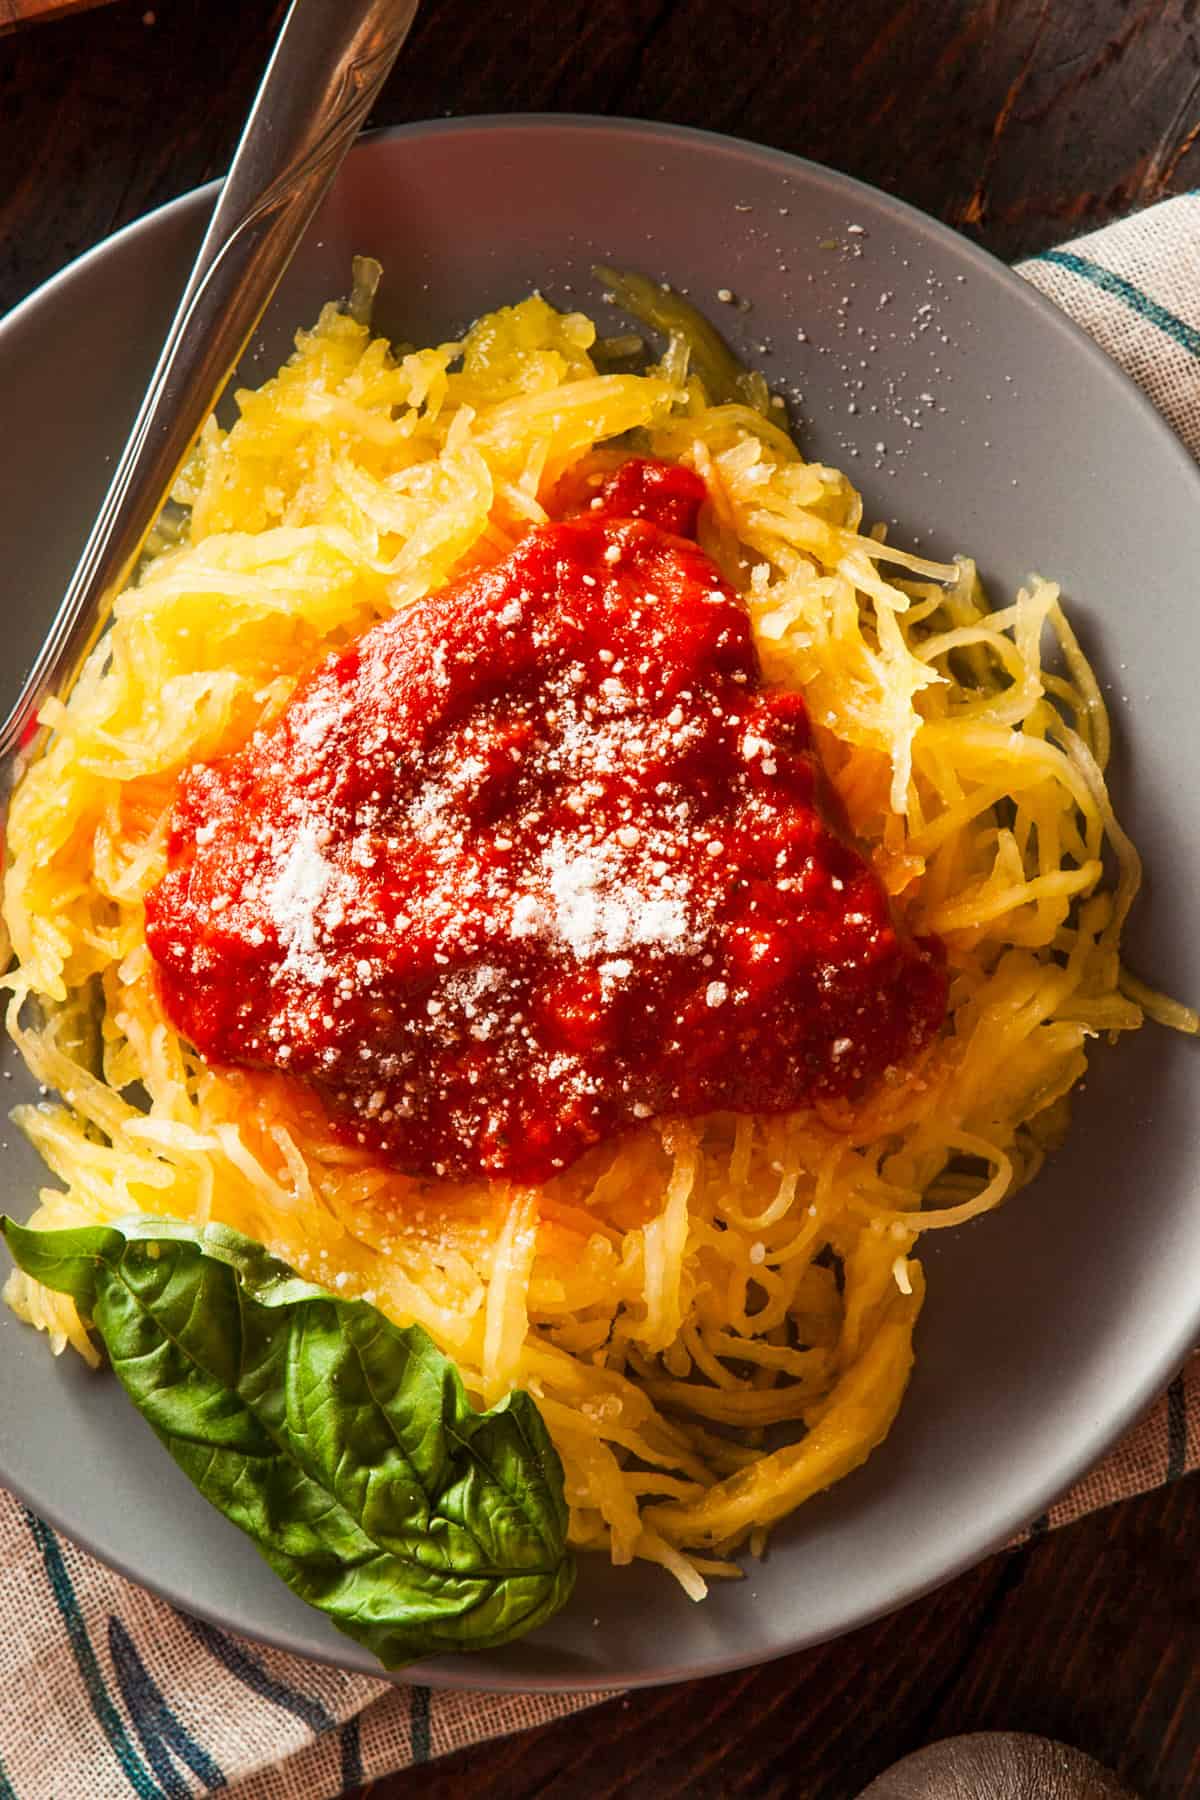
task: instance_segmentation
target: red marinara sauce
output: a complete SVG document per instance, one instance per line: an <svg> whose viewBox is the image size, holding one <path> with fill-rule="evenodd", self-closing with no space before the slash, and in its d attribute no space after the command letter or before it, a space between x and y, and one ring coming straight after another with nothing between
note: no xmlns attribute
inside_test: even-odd
<svg viewBox="0 0 1200 1800"><path fill-rule="evenodd" d="M947 984L939 946L900 935L877 877L845 833L817 762L801 697L764 689L745 611L693 538L704 484L685 469L632 459L611 477L578 517L532 529L503 562L452 583L324 659L277 719L233 756L186 772L172 817L168 871L147 899L147 931L169 1017L209 1061L279 1069L316 1085L341 1135L416 1173L544 1181L598 1141L652 1115L791 1110L823 1097L853 1097L925 1045L944 1018Z"/></svg>

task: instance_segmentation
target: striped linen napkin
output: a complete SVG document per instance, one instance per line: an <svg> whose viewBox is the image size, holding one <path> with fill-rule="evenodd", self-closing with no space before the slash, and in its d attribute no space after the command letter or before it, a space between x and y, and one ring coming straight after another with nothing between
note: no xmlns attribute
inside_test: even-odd
<svg viewBox="0 0 1200 1800"><path fill-rule="evenodd" d="M0 1492L0 1571L5 1605L0 1634L0 1800L185 1800L222 1789L241 1800L330 1800L367 1779L574 1712L606 1696L460 1694L392 1684L327 1668L241 1640L182 1615L80 1552L10 1497ZM1200 457L1200 195L1188 194L1022 265L1020 271L1098 341L1147 391L1193 453ZM1200 1355L1196 1355L1144 1418L1103 1462L1030 1528L1029 1536L1178 1477L1200 1465Z"/></svg>

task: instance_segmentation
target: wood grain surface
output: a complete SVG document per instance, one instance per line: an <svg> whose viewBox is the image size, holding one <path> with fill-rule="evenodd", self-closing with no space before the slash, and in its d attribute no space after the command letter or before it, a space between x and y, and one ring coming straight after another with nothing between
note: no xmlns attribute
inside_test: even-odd
<svg viewBox="0 0 1200 1800"><path fill-rule="evenodd" d="M107 3L111 0L0 0L0 34L13 30L20 26L47 21L51 18L61 16L69 12Z"/></svg>
<svg viewBox="0 0 1200 1800"><path fill-rule="evenodd" d="M1011 259L1200 181L1200 23L1193 0L591 0L425 0L408 46L375 111L373 125L487 110L573 110L660 118L734 133L814 157L905 197ZM734 1676L631 1696L561 1723L375 1784L371 1800L507 1800L750 1796L848 1800L893 1759L942 1735L981 1729L1027 1730L1070 1741L1113 1768L1146 1800L1200 1797L1200 1488L1193 1480L1119 1507L984 1564L920 1603L832 1645ZM283 7L263 0L120 0L0 40L0 312L101 236L225 168Z"/></svg>

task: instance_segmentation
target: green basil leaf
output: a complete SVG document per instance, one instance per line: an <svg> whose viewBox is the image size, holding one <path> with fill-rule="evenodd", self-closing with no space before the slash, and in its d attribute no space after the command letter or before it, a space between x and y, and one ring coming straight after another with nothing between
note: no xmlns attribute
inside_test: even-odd
<svg viewBox="0 0 1200 1800"><path fill-rule="evenodd" d="M286 1584L393 1668L422 1655L501 1645L541 1624L564 1604L574 1582L561 1465L540 1415L527 1393L515 1392L485 1414L473 1411L457 1369L420 1327L399 1328L366 1302L340 1299L306 1280L253 1241L221 1225L198 1232L177 1222L137 1217L115 1226L42 1232L0 1221L18 1266L45 1285L70 1293L103 1340L118 1378L147 1421L206 1498L250 1536Z"/></svg>
<svg viewBox="0 0 1200 1800"><path fill-rule="evenodd" d="M90 1318L95 1306L97 1274L106 1255L119 1248L123 1240L120 1232L101 1226L46 1232L23 1227L6 1217L0 1220L12 1256L22 1270L44 1286L69 1294L85 1318Z"/></svg>

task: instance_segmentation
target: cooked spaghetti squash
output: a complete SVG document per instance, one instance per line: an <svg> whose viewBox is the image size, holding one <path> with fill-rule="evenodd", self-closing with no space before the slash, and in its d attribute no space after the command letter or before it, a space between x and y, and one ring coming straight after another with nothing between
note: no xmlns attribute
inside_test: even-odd
<svg viewBox="0 0 1200 1800"><path fill-rule="evenodd" d="M1092 1039L1139 1028L1147 1011L1194 1031L1195 1016L1157 1000L1121 970L1120 933L1139 884L1139 862L1104 785L1110 731L1102 696L1050 581L1037 578L993 609L966 559L947 567L894 549L864 524L862 500L844 474L804 459L760 379L742 374L680 304L632 283L621 292L667 335L661 361L618 373L591 320L533 297L481 319L462 340L404 352L331 305L275 378L239 396L231 430L210 421L176 489L187 527L147 563L68 699L45 707L43 737L11 800L3 912L13 947L7 1023L31 1072L52 1096L18 1115L54 1175L32 1222L43 1227L110 1221L140 1211L236 1226L332 1290L369 1299L398 1323L419 1322L460 1366L471 1395L488 1404L517 1386L534 1396L563 1461L574 1544L663 1564L695 1595L806 1498L855 1468L887 1434L904 1395L925 1283L915 1250L921 1233L961 1225L1028 1183L1062 1135ZM655 1120L596 1149L542 1188L412 1178L338 1136L314 1094L279 1074L208 1067L168 1023L144 936L144 898L165 870L167 819L183 771L237 749L275 718L318 657L465 571L507 555L565 476L628 451L690 466L708 488L700 541L745 601L766 681L803 693L825 768L904 925L945 944L951 984L947 1025L918 1060L862 1100L781 1115ZM15 1274L6 1297L54 1343L95 1354L70 1300Z"/></svg>

